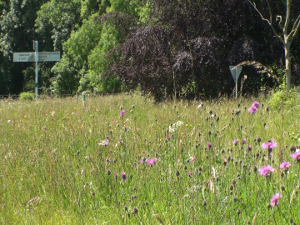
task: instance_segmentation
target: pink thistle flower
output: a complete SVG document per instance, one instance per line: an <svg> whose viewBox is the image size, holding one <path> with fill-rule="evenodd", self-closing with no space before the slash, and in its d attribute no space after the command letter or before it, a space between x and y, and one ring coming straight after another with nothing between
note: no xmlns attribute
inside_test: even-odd
<svg viewBox="0 0 300 225"><path fill-rule="evenodd" d="M260 173L260 175L267 177L269 177L270 174L268 173L276 171L275 170L275 169L268 165L269 166L265 166L261 168L258 170Z"/></svg>
<svg viewBox="0 0 300 225"><path fill-rule="evenodd" d="M259 102L255 101L253 102L251 107L259 108Z"/></svg>
<svg viewBox="0 0 300 225"><path fill-rule="evenodd" d="M127 178L125 172L123 172L120 177L121 177L121 178L124 182Z"/></svg>
<svg viewBox="0 0 300 225"><path fill-rule="evenodd" d="M292 154L290 154L290 156L298 161L300 161L300 152L296 152Z"/></svg>
<svg viewBox="0 0 300 225"><path fill-rule="evenodd" d="M283 169L288 169L289 168L291 164L288 162L283 162L280 164L280 168Z"/></svg>
<svg viewBox="0 0 300 225"><path fill-rule="evenodd" d="M251 106L248 110L249 113L253 114L257 112L257 108L253 106Z"/></svg>
<svg viewBox="0 0 300 225"><path fill-rule="evenodd" d="M212 145L210 142L207 142L207 148L210 149L211 149Z"/></svg>
<svg viewBox="0 0 300 225"><path fill-rule="evenodd" d="M251 152L250 151L252 150L252 146L250 145L247 146L247 151Z"/></svg>
<svg viewBox="0 0 300 225"><path fill-rule="evenodd" d="M233 142L234 145L237 145L238 144L238 140L236 138Z"/></svg>
<svg viewBox="0 0 300 225"><path fill-rule="evenodd" d="M126 111L124 110L120 111L119 112L120 116L123 117L124 116Z"/></svg>
<svg viewBox="0 0 300 225"><path fill-rule="evenodd" d="M192 172L190 171L186 174L190 177L192 174Z"/></svg>
<svg viewBox="0 0 300 225"><path fill-rule="evenodd" d="M278 206L279 202L279 199L282 198L282 194L281 196L280 193L275 194L271 199L271 201L270 205L274 207L274 206Z"/></svg>
<svg viewBox="0 0 300 225"><path fill-rule="evenodd" d="M275 142L270 141L266 143L263 143L261 146L265 149L272 149L276 147L277 147L277 143Z"/></svg>
<svg viewBox="0 0 300 225"><path fill-rule="evenodd" d="M157 163L155 162L159 159L156 158L152 158L154 159L150 159L146 160L147 163L152 166L153 165Z"/></svg>
<svg viewBox="0 0 300 225"><path fill-rule="evenodd" d="M191 159L191 162L195 162L196 158L195 155L192 155L190 159Z"/></svg>

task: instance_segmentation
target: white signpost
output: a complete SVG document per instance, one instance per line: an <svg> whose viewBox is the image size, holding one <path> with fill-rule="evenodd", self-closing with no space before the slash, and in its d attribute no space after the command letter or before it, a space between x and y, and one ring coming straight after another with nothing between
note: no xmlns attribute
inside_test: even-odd
<svg viewBox="0 0 300 225"><path fill-rule="evenodd" d="M241 66L236 66L238 67L234 66L229 66L231 73L236 85L236 97L237 99L238 85L238 79L243 67Z"/></svg>
<svg viewBox="0 0 300 225"><path fill-rule="evenodd" d="M56 61L60 61L60 52L38 52L38 41L33 41L33 50L34 48L35 52L17 52L13 53L13 62L36 62L36 79L35 88L36 96L36 100L38 100L38 62L45 62Z"/></svg>

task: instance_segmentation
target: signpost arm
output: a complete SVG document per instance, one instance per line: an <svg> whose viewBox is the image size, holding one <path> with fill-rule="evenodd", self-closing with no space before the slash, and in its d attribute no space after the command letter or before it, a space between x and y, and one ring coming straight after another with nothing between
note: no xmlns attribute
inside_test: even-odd
<svg viewBox="0 0 300 225"><path fill-rule="evenodd" d="M36 68L36 79L35 86L36 96L36 100L38 100L38 58L39 60L38 55L38 41L35 41L35 46L34 44L35 49L34 47L35 52L35 56Z"/></svg>

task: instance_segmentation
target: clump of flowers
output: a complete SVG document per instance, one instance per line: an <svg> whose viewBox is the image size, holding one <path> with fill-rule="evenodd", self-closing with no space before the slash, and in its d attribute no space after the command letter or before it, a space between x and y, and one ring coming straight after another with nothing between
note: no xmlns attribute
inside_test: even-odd
<svg viewBox="0 0 300 225"><path fill-rule="evenodd" d="M254 101L251 106L248 110L249 113L254 114L256 111L257 113L257 109L259 108L259 103L256 101Z"/></svg>
<svg viewBox="0 0 300 225"><path fill-rule="evenodd" d="M270 173L270 172L274 172L275 170L275 169L268 165L269 166L265 166L261 168L258 170L260 174L261 175L267 177L269 177Z"/></svg>
<svg viewBox="0 0 300 225"><path fill-rule="evenodd" d="M279 199L282 198L282 194L281 196L280 193L278 193L274 195L271 199L271 203L270 204L272 207L277 206L278 206L279 202Z"/></svg>

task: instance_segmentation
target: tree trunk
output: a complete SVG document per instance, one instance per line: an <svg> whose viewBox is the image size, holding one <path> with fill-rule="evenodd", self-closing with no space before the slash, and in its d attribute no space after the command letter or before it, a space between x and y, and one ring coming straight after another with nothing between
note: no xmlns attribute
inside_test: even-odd
<svg viewBox="0 0 300 225"><path fill-rule="evenodd" d="M286 43L284 46L285 54L285 61L286 77L286 87L287 91L289 91L291 87L291 66L290 49L290 43Z"/></svg>

